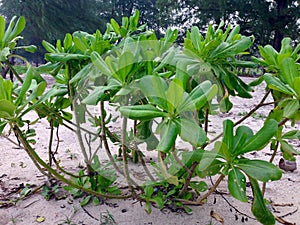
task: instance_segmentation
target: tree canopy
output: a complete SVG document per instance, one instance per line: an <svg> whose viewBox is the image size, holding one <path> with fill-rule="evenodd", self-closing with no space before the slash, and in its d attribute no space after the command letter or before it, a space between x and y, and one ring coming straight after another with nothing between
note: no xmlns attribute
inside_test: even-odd
<svg viewBox="0 0 300 225"><path fill-rule="evenodd" d="M103 32L106 28L106 24L112 18L121 23L122 16L128 16L133 13L135 9L139 9L141 13L140 23L147 23L148 27L154 30L158 35L168 27L172 26L178 28L187 28L197 25L201 30L205 30L210 21L217 23L223 21L227 24L241 24L241 34L249 35L254 34L256 41L256 45L261 45L270 44L279 50L281 40L286 36L290 37L294 40L299 41L300 25L300 4L299 0L265 0L261 1L255 0L188 0L184 1L176 0L130 0L126 1L120 0L78 0L74 1L54 0L0 0L1 4L0 13L5 16L9 21L14 15L19 16L23 15L26 19L27 23L26 28L23 34L25 44L34 44L38 46L40 55L42 55L43 49L41 45L42 40L53 42L64 37L65 33L71 33L77 30L83 30L88 32L92 32L99 28Z"/></svg>

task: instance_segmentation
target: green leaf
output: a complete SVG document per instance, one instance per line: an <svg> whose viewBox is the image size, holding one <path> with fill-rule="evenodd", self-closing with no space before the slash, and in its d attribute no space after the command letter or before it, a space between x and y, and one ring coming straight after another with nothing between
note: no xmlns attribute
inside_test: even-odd
<svg viewBox="0 0 300 225"><path fill-rule="evenodd" d="M47 53L45 56L46 59L52 62L60 62L65 63L71 60L85 60L89 58L87 55L80 54L62 53Z"/></svg>
<svg viewBox="0 0 300 225"><path fill-rule="evenodd" d="M236 135L234 136L234 140L232 149L234 154L239 149L243 148L243 147L248 140L253 136L253 132L249 127L245 126L241 126L236 129Z"/></svg>
<svg viewBox="0 0 300 225"><path fill-rule="evenodd" d="M216 154L206 154L204 153L202 158L199 164L196 169L196 173L200 178L204 178L208 176L213 176L219 173L224 165L224 162L223 162L219 160L215 159Z"/></svg>
<svg viewBox="0 0 300 225"><path fill-rule="evenodd" d="M293 87L294 83L294 79L299 76L299 74L296 63L292 58L285 58L284 60L283 58L282 64L280 67L281 73L279 74L280 78L281 76L285 82L291 87Z"/></svg>
<svg viewBox="0 0 300 225"><path fill-rule="evenodd" d="M122 115L134 120L150 120L157 117L163 117L168 115L155 107L151 105L135 105L133 106L122 106L120 107L120 111Z"/></svg>
<svg viewBox="0 0 300 225"><path fill-rule="evenodd" d="M18 92L18 97L15 102L15 105L21 105L25 99L26 95L26 93L30 87L33 79L33 75L34 71L32 67L33 66L29 66L27 71L26 74L24 81L22 85L19 94Z"/></svg>
<svg viewBox="0 0 300 225"><path fill-rule="evenodd" d="M14 28L10 34L9 33L8 41L12 40L13 39L19 35L24 29L26 24L25 18L22 15L17 21L15 26L14 27Z"/></svg>
<svg viewBox="0 0 300 225"><path fill-rule="evenodd" d="M233 42L232 41L237 34L239 34L240 30L240 26L238 25L234 27L229 34L226 40L226 42L231 43L229 42Z"/></svg>
<svg viewBox="0 0 300 225"><path fill-rule="evenodd" d="M287 118L292 118L295 113L299 110L299 100L297 99L293 99L291 100L290 100L284 108L283 112L283 116Z"/></svg>
<svg viewBox="0 0 300 225"><path fill-rule="evenodd" d="M74 83L82 79L87 78L88 78L88 75L91 71L93 67L93 64L88 64L85 66L77 73L75 75L70 81L70 83Z"/></svg>
<svg viewBox="0 0 300 225"><path fill-rule="evenodd" d="M233 56L244 51L250 47L253 43L251 37L248 37L244 36L239 40L237 40L231 44L227 46L221 50L217 52L213 52L215 53L210 57L214 56L212 57L216 58L223 58L231 56Z"/></svg>
<svg viewBox="0 0 300 225"><path fill-rule="evenodd" d="M265 182L272 180L272 181L280 179L282 175L282 171L277 167L273 164L266 161L260 160L259 160L240 159L236 165L238 167L242 170L248 175L255 179Z"/></svg>
<svg viewBox="0 0 300 225"><path fill-rule="evenodd" d="M265 80L268 85L268 87L274 90L276 90L285 94L292 95L296 95L295 91L290 87L282 82L276 77L273 77L273 75L268 73L264 75L263 76Z"/></svg>
<svg viewBox="0 0 300 225"><path fill-rule="evenodd" d="M247 202L248 201L246 193L246 178L242 172L238 169L234 167L230 170L230 171L228 175L228 189L233 197L243 202Z"/></svg>
<svg viewBox="0 0 300 225"><path fill-rule="evenodd" d="M117 34L120 34L120 27L118 23L116 22L117 21L112 18L110 21L112 26L114 30Z"/></svg>
<svg viewBox="0 0 300 225"><path fill-rule="evenodd" d="M261 46L259 46L259 48L260 54L267 64L267 65L271 66L269 65L276 65L276 55L278 54L276 50L270 45L267 45L263 47Z"/></svg>
<svg viewBox="0 0 300 225"><path fill-rule="evenodd" d="M140 11L139 10L135 10L134 14L131 16L130 15L129 21L130 21L129 25L129 29L132 31L135 31L137 28L140 15Z"/></svg>
<svg viewBox="0 0 300 225"><path fill-rule="evenodd" d="M2 134L4 129L7 124L7 122L5 121L1 121L0 119L0 136Z"/></svg>
<svg viewBox="0 0 300 225"><path fill-rule="evenodd" d="M5 99L9 101L12 101L12 95L13 83L9 80L5 80L1 75L0 78L0 100L3 99Z"/></svg>
<svg viewBox="0 0 300 225"><path fill-rule="evenodd" d="M169 87L166 93L167 102L168 106L168 112L172 114L176 112L176 110L183 100L184 90L182 86L182 83L176 79L175 79L170 82Z"/></svg>
<svg viewBox="0 0 300 225"><path fill-rule="evenodd" d="M213 99L216 95L218 91L218 89L217 85L211 85L211 82L207 81L203 82L193 89L183 104L179 107L178 111L181 112L198 110L205 106L206 103Z"/></svg>
<svg viewBox="0 0 300 225"><path fill-rule="evenodd" d="M10 55L10 49L7 47L6 47L0 50L0 61L2 61L2 62L7 60L9 55Z"/></svg>
<svg viewBox="0 0 300 225"><path fill-rule="evenodd" d="M138 83L137 86L148 99L151 104L157 105L163 109L167 111L168 110L167 99L165 93L167 91L168 87L166 81L162 78L158 76L154 76L152 75L150 76L146 76L141 79Z"/></svg>
<svg viewBox="0 0 300 225"><path fill-rule="evenodd" d="M80 204L82 207L87 205L90 201L92 196L90 195L86 197L80 202Z"/></svg>
<svg viewBox="0 0 300 225"><path fill-rule="evenodd" d="M282 139L300 139L300 130L293 130L286 132L283 136L282 134Z"/></svg>
<svg viewBox="0 0 300 225"><path fill-rule="evenodd" d="M225 145L229 152L225 154L225 155L230 157L233 153L233 143L234 139L233 134L233 127L234 125L232 121L230 120L226 120L224 121L223 122L223 139L222 141Z"/></svg>
<svg viewBox="0 0 300 225"><path fill-rule="evenodd" d="M99 70L99 71L105 75L110 76L112 76L112 73L109 68L107 64L106 63L99 54L100 53L94 52L92 52L91 55L91 59L93 63Z"/></svg>
<svg viewBox="0 0 300 225"><path fill-rule="evenodd" d="M157 150L166 153L170 151L175 144L176 139L178 134L178 129L176 124L170 120L167 121L167 122L163 124L162 129L160 135L161 138L159 143L157 147Z"/></svg>
<svg viewBox="0 0 300 225"><path fill-rule="evenodd" d="M43 81L41 82L37 84L36 85L36 81L34 86L33 88L29 88L31 89L31 93L29 97L27 98L27 102L29 102L35 100L36 102L36 98L40 96L44 93L45 90L47 85L46 81Z"/></svg>
<svg viewBox="0 0 300 225"><path fill-rule="evenodd" d="M205 132L195 120L191 119L184 118L180 118L175 121L178 127L180 138L181 136L182 140L189 142L192 146L196 147L200 147L201 146L208 140Z"/></svg>
<svg viewBox="0 0 300 225"><path fill-rule="evenodd" d="M0 42L1 44L3 39L6 26L6 22L3 16L0 16ZM2 45L1 48L3 47Z"/></svg>
<svg viewBox="0 0 300 225"><path fill-rule="evenodd" d="M0 102L0 118L10 119L10 118L14 116L14 114L16 107L13 103L5 99L1 99Z"/></svg>
<svg viewBox="0 0 300 225"><path fill-rule="evenodd" d="M54 46L48 42L44 40L43 39L42 44L46 51L50 53L54 53L58 52Z"/></svg>
<svg viewBox="0 0 300 225"><path fill-rule="evenodd" d="M119 85L113 85L109 86L100 86L98 87L96 86L93 91L86 96L82 101L82 103L89 105L97 105L99 101L101 101L108 100L106 99L110 96L105 92L109 91L116 90L119 88Z"/></svg>
<svg viewBox="0 0 300 225"><path fill-rule="evenodd" d="M88 44L87 44L85 39L83 38L86 38L82 36L78 33L76 33L80 35L73 35L73 42L75 47L83 53L87 51L89 47Z"/></svg>
<svg viewBox="0 0 300 225"><path fill-rule="evenodd" d="M280 143L281 151L285 154L283 155L289 156L289 158L285 158L285 159L290 160L295 160L294 155L299 155L300 153L300 152L298 152L291 144L290 145L287 141L284 140L280 141Z"/></svg>
<svg viewBox="0 0 300 225"><path fill-rule="evenodd" d="M300 85L300 77L296 77L294 80L294 84L293 85L294 89L297 94L297 98L300 99L300 87L299 89Z"/></svg>
<svg viewBox="0 0 300 225"><path fill-rule="evenodd" d="M193 45L198 52L200 52L201 48L201 39L203 39L203 38L200 33L199 28L195 26L194 25L191 29L191 37L190 35Z"/></svg>
<svg viewBox="0 0 300 225"><path fill-rule="evenodd" d="M157 196L152 198L151 197L151 202L152 200L155 204L156 202L157 207L160 209L162 209L164 206L164 202L162 198L162 197Z"/></svg>
<svg viewBox="0 0 300 225"><path fill-rule="evenodd" d="M256 134L249 139L241 149L237 149L236 152L237 154L241 154L255 150L259 150L263 148L270 140L276 133L278 128L278 123L276 120L272 119L269 119L264 125Z"/></svg>
<svg viewBox="0 0 300 225"><path fill-rule="evenodd" d="M264 199L258 183L257 180L253 179L254 178L249 177L253 194L254 200L253 198L252 208L252 212L253 214L259 222L265 225L274 225L275 223L275 219L274 215L270 212L268 208L266 207Z"/></svg>
<svg viewBox="0 0 300 225"><path fill-rule="evenodd" d="M125 82L127 77L130 73L134 65L134 57L132 53L130 52L125 52L120 56L119 61L119 70L117 72L120 77L122 82L124 83Z"/></svg>
<svg viewBox="0 0 300 225"><path fill-rule="evenodd" d="M208 190L208 186L206 182L202 181L199 182L193 181L190 183L191 188L195 189L197 192L204 192Z"/></svg>
<svg viewBox="0 0 300 225"><path fill-rule="evenodd" d="M64 41L64 47L65 51L69 51L67 50L71 49L73 43L72 39L72 35L69 33L68 32L65 36Z"/></svg>
<svg viewBox="0 0 300 225"><path fill-rule="evenodd" d="M147 214L151 214L152 210L152 207L150 202L148 201L146 201L144 208Z"/></svg>

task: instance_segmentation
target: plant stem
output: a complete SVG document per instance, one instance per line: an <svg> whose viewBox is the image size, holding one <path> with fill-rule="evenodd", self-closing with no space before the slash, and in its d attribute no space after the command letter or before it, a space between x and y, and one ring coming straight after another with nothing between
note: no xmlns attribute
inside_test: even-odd
<svg viewBox="0 0 300 225"><path fill-rule="evenodd" d="M77 115L77 106L78 106L76 102L73 102L74 114L76 125L76 133L78 140L81 151L83 155L84 159L85 162L87 167L88 173L92 172L91 171L90 159L89 159L86 151L85 148L82 137L82 133L81 132L79 119Z"/></svg>
<svg viewBox="0 0 300 225"><path fill-rule="evenodd" d="M123 168L123 172L125 176L125 178L130 189L131 189L132 193L134 193L134 190L132 186L132 179L130 178L129 167L128 169L127 150L126 142L127 126L127 118L125 117L124 116L122 121L121 142L122 154Z"/></svg>
<svg viewBox="0 0 300 225"><path fill-rule="evenodd" d="M123 199L130 198L131 196L132 195L127 196L111 195L107 194L103 194L83 187L77 184L66 178L60 174L55 170L48 165L47 163L42 160L31 146L27 141L22 134L22 132L16 124L13 128L21 142L24 148L30 157L34 162L35 164L39 164L42 166L56 178L61 181L68 185L87 193L93 195L100 197L106 198Z"/></svg>
<svg viewBox="0 0 300 225"><path fill-rule="evenodd" d="M197 202L200 204L202 204L205 199L214 192L221 182L225 177L224 173L223 175L222 173L214 184L209 190L209 191L204 194Z"/></svg>
<svg viewBox="0 0 300 225"><path fill-rule="evenodd" d="M116 171L120 173L120 174L124 176L124 175L123 171L119 168L115 162L115 160L111 153L108 142L106 136L105 118L105 114L104 103L103 101L100 101L100 109L101 125L100 123L101 129L101 141L103 142L105 150L109 158L109 159L113 166Z"/></svg>
<svg viewBox="0 0 300 225"><path fill-rule="evenodd" d="M265 105L264 102L270 93L270 90L266 92L266 93L261 100L258 105L257 105L251 110L243 117L241 119L234 123L234 126L236 126L243 122L245 120L249 117L256 111L261 107ZM215 142L218 139L223 136L223 132L221 133L211 140L210 143ZM204 147L209 144L209 143L208 143L203 146Z"/></svg>
<svg viewBox="0 0 300 225"><path fill-rule="evenodd" d="M193 162L191 168L188 170L191 172L189 172L187 177L184 183L184 185L179 194L179 196L183 196L183 195L187 190L189 186L190 182L192 178L193 173L194 173L196 168L199 163L197 162Z"/></svg>
<svg viewBox="0 0 300 225"><path fill-rule="evenodd" d="M6 64L16 77L20 82L21 83L23 83L23 80L16 71L13 67L9 62L7 59L5 62Z"/></svg>
<svg viewBox="0 0 300 225"><path fill-rule="evenodd" d="M225 177L224 173L223 175L222 173L214 184L209 190L209 191L204 194L200 199L195 202L196 201L192 201L181 199L176 199L176 200L181 202L185 204L192 205L200 205L205 204L202 202L206 199L214 192L221 182Z"/></svg>
<svg viewBox="0 0 300 225"><path fill-rule="evenodd" d="M205 116L204 120L205 118L204 123L204 130L207 135L208 131L208 121L209 113L209 109L206 109L205 112Z"/></svg>
<svg viewBox="0 0 300 225"><path fill-rule="evenodd" d="M271 163L272 163L275 157L278 150L279 143L280 142L276 141L275 150L274 148L273 153L269 161ZM262 195L264 196L266 189L266 182L263 182L262 189Z"/></svg>
<svg viewBox="0 0 300 225"><path fill-rule="evenodd" d="M19 129L20 128L14 125L13 128L14 132L16 135L18 139L19 140L20 140L23 145L23 148L27 153L33 162L34 164L37 168L43 175L47 176L50 175L46 173L40 166L34 158L30 152L28 148L27 149L23 142L26 142L28 146L29 145L21 130ZM32 151L35 151L32 149L31 147Z"/></svg>
<svg viewBox="0 0 300 225"><path fill-rule="evenodd" d="M54 130L53 121L51 118L50 123L50 135L48 147L48 154L49 166L52 167L52 150L53 136ZM51 175L49 172L48 178L50 179Z"/></svg>

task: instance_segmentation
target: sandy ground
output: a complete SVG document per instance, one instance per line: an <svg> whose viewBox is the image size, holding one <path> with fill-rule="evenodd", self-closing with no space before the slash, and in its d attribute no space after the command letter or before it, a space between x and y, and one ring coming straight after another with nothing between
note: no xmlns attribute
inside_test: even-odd
<svg viewBox="0 0 300 225"><path fill-rule="evenodd" d="M105 224L136 225L181 224L194 225L223 224L210 215L214 213L224 219L224 224L232 225L239 224L247 224L251 225L260 224L251 216L251 203L241 203L228 195L226 181L222 182L216 193L209 197L206 205L191 207L193 211L192 216L179 211L173 212L169 209L161 210L154 208L152 214L148 215L144 210L142 204L132 199L124 200L104 200L97 206L90 204L84 207L79 206L82 199L73 199L68 193L63 193L63 198L59 200L52 199L47 202L42 196L40 190L26 198L22 199L7 208L3 203L10 199L16 199L19 195L24 186L38 187L44 184L46 178L41 175L23 149L9 142L4 138L0 136L0 149L1 153L0 162L0 225L13 224L22 225L37 224L50 225L65 224L88 225ZM272 203L274 214L293 224L300 224L300 213L298 209L300 205L300 192L299 185L300 181L299 170L292 172L284 172L282 179L268 184L265 197ZM231 98L236 105L230 113L217 115L211 118L210 136L215 136L220 133L223 119L230 119L236 121L252 108L263 97L264 87L256 87L254 98L250 100L243 100L239 98ZM58 157L66 169L77 170L82 161L75 135L64 129L59 129L60 145ZM43 120L34 126L37 133L37 143L34 147L38 153L45 158L47 154L48 138L50 130L47 121ZM248 119L243 123L257 131L262 125L263 119L270 108L266 107L261 109L253 116ZM134 179L144 182L141 165L129 163ZM271 151L267 148L250 156L254 158L269 160ZM102 161L106 159L104 150L100 150L99 157ZM300 150L298 142L292 142L296 149ZM280 156L279 152L274 162L277 166ZM147 152L152 157L155 161L155 154ZM210 185L210 178L204 180ZM12 134L8 137L15 140ZM248 82L252 78L244 78ZM298 168L300 168L298 155ZM250 196L251 190L247 188ZM287 124L287 129L291 128ZM299 125L295 125L298 130ZM39 218L43 221L38 222Z"/></svg>

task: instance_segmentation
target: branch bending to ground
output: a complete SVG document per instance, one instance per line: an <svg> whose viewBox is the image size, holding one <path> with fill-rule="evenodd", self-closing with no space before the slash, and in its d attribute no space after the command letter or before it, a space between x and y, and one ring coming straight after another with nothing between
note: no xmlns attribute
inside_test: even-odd
<svg viewBox="0 0 300 225"><path fill-rule="evenodd" d="M270 93L271 92L270 90L267 92L266 93L261 100L258 105L257 105L251 110L243 117L241 119L234 123L234 126L236 126L240 124L249 117L256 111L261 107L263 107L263 106L271 104L272 103L264 103L264 102ZM211 140L210 143L214 142L218 139L223 136L223 132L221 133ZM209 144L208 142L204 147Z"/></svg>
<svg viewBox="0 0 300 225"><path fill-rule="evenodd" d="M104 198L119 199L126 199L132 197L132 195L123 196L121 195L115 195L99 193L99 192L89 189L83 187L73 182L57 172L56 170L49 166L46 162L42 160L36 152L27 141L24 137L22 132L19 128L18 126L14 126L13 128L21 142L24 148L28 154L35 164L38 164L42 166L49 172L53 175L52 176L70 186L89 194L100 197Z"/></svg>

